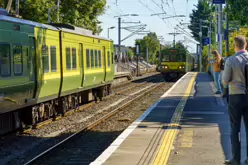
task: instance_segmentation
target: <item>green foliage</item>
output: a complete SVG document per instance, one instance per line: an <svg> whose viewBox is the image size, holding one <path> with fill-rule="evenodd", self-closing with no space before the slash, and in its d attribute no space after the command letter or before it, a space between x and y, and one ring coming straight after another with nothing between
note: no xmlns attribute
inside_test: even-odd
<svg viewBox="0 0 248 165"><path fill-rule="evenodd" d="M175 46L175 47L179 49L184 49L187 53L187 49L184 44L183 46L183 43L179 42L177 42Z"/></svg>
<svg viewBox="0 0 248 165"><path fill-rule="evenodd" d="M199 31L200 33L200 19L210 21L207 23L202 23L203 26L208 26L209 28L209 22L213 20L213 17L212 17L214 10L214 8L212 8L209 2L204 0L199 0L197 6L196 4L196 9L193 10L191 15L190 16L190 21L191 25L189 25L189 29L193 32L191 32L193 36L196 41L200 42ZM208 29L206 28L202 28L202 34L203 38L208 36ZM215 41L215 30L213 25L212 27L212 43L216 42Z"/></svg>
<svg viewBox="0 0 248 165"><path fill-rule="evenodd" d="M156 59L157 52L158 52L160 47L160 43L157 37L156 33L152 33L152 32L150 33L146 36L143 37L143 39L140 39L136 40L136 44L139 44L140 46L140 53L142 57L146 59L146 48L148 45L148 49L149 55L148 53L149 61L150 62L154 62Z"/></svg>
<svg viewBox="0 0 248 165"><path fill-rule="evenodd" d="M106 4L106 0L85 0L81 1L75 0L60 0L60 7L58 13L56 7L57 0L20 0L20 15L25 19L34 21L42 23L47 23L48 19L48 11L50 7L51 9L50 17L51 22L57 23L57 15L59 12L60 18L60 22L70 24L81 27L91 30L95 33L100 33L102 29L98 24L98 16L104 13L105 8ZM4 0L0 0L1 7L7 7L4 4ZM13 0L12 9L13 10L15 5L15 1Z"/></svg>
<svg viewBox="0 0 248 165"><path fill-rule="evenodd" d="M182 44L184 43L178 42L177 42L175 46L175 47L175 48L179 49L183 49L184 51L188 52L188 51L185 45ZM166 49L171 48L173 48L174 46L175 45L167 45L163 47L161 51L162 54L165 54L166 50Z"/></svg>
<svg viewBox="0 0 248 165"><path fill-rule="evenodd" d="M203 46L202 57L202 59L203 71L207 71L208 69L207 68L211 65L208 63L208 46ZM217 47L214 45L211 46L211 51L215 50L217 50ZM210 57L209 58L212 59L213 57L211 52L210 53Z"/></svg>
<svg viewBox="0 0 248 165"><path fill-rule="evenodd" d="M231 56L235 54L234 47L234 39L236 36L243 35L247 40L248 38L248 28L244 27L240 27L242 28L239 28L239 30L234 30L233 32L229 33L229 52L228 56ZM248 50L247 47L246 50ZM225 42L224 45L225 47Z"/></svg>
<svg viewBox="0 0 248 165"><path fill-rule="evenodd" d="M48 19L48 9L55 5L55 1L49 0L26 0L24 1L20 1L20 15L25 19L34 21L42 23L47 23ZM53 12L51 12L51 20L54 20L55 18Z"/></svg>
<svg viewBox="0 0 248 165"><path fill-rule="evenodd" d="M229 11L229 19L232 21L236 21L236 20L240 21L241 25L247 25L248 19L247 15L248 1L246 0L227 0L227 4L228 3L230 8Z"/></svg>
<svg viewBox="0 0 248 165"><path fill-rule="evenodd" d="M127 54L128 52L128 55L129 59L133 59L134 55L134 51L133 50L129 48Z"/></svg>
<svg viewBox="0 0 248 165"><path fill-rule="evenodd" d="M4 0L0 0L0 6L1 8L5 8L5 4Z"/></svg>
<svg viewBox="0 0 248 165"><path fill-rule="evenodd" d="M89 29L96 33L100 33L102 29L98 25L98 16L102 14L103 14L105 8L106 2L106 0L86 0L82 1L74 0L61 0L61 3L62 7L60 11L63 16L62 17L62 22L64 23L68 23L88 29Z"/></svg>

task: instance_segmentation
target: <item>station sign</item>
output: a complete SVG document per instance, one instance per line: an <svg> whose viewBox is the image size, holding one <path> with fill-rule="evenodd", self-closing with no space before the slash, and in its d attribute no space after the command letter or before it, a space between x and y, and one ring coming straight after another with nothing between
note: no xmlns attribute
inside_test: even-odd
<svg viewBox="0 0 248 165"><path fill-rule="evenodd" d="M210 38L204 38L203 41L204 46L205 45L209 45L210 43Z"/></svg>
<svg viewBox="0 0 248 165"><path fill-rule="evenodd" d="M212 0L213 4L225 4L225 0L213 0L213 2Z"/></svg>

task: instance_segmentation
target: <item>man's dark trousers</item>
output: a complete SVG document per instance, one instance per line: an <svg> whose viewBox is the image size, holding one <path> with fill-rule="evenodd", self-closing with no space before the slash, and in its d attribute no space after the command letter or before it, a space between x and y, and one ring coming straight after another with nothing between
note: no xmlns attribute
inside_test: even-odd
<svg viewBox="0 0 248 165"><path fill-rule="evenodd" d="M246 140L247 148L246 146L247 152L247 159L248 157L248 139L247 141L248 133L248 96L244 94L237 94L235 95L229 95L228 106L229 115L230 119L231 129L231 135L232 151L233 159L234 159L239 162L241 158L241 146L239 136L240 131L241 127L241 120L243 116L246 132Z"/></svg>

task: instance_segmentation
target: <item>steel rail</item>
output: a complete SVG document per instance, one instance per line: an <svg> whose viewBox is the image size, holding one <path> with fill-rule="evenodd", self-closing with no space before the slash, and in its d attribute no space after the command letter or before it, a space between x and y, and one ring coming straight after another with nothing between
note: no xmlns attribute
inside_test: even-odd
<svg viewBox="0 0 248 165"><path fill-rule="evenodd" d="M119 107L116 108L112 111L102 117L96 121L92 123L80 130L71 135L53 146L46 150L30 160L28 162L24 163L24 165L28 165L35 162L39 160L43 157L49 154L49 153L68 141L75 137L81 133L85 133L97 126L103 122L116 114L135 101L145 95L157 88L163 85L163 83L159 83L161 84L156 84L154 85L149 89L141 94L138 95L132 99L125 103Z"/></svg>

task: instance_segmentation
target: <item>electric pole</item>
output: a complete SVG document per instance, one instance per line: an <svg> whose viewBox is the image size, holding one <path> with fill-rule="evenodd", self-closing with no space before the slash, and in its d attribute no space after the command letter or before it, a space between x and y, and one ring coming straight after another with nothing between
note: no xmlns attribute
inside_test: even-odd
<svg viewBox="0 0 248 165"><path fill-rule="evenodd" d="M126 15L114 16L114 18L118 17L118 52L119 54L117 58L118 60L121 52L121 42L124 40L121 40L121 17L126 16L138 16L138 14L124 14ZM129 22L127 23L131 23L133 22ZM124 23L123 21L122 23Z"/></svg>
<svg viewBox="0 0 248 165"><path fill-rule="evenodd" d="M146 45L146 59L147 65L146 63L147 69L147 73L148 71L148 60L149 62L148 53L149 53L148 50L148 42Z"/></svg>
<svg viewBox="0 0 248 165"><path fill-rule="evenodd" d="M137 66L136 70L137 68L137 78L139 75L139 64L138 66L139 59L140 49L140 45L137 44L136 47L136 54L137 60L136 58Z"/></svg>
<svg viewBox="0 0 248 165"><path fill-rule="evenodd" d="M220 55L222 56L222 4L219 4L218 7L218 31L219 43L218 47L219 51L218 49Z"/></svg>
<svg viewBox="0 0 248 165"><path fill-rule="evenodd" d="M119 17L118 20L118 49L119 55L120 57L121 47L121 17Z"/></svg>
<svg viewBox="0 0 248 165"><path fill-rule="evenodd" d="M208 61L210 59L211 49L211 39L212 35L211 37L212 34L211 30L212 32L212 22L210 22L210 25L208 31L209 42L208 53ZM210 70L210 67L207 69Z"/></svg>
<svg viewBox="0 0 248 165"><path fill-rule="evenodd" d="M161 59L162 51L161 53L162 49L161 44L160 42L160 46L159 57L159 63L160 61L159 66L161 66Z"/></svg>
<svg viewBox="0 0 248 165"><path fill-rule="evenodd" d="M203 36L202 31L202 20L200 20L200 53L199 51L200 55L199 53L200 59L199 57L200 63L199 61L200 67L200 72L202 72L202 34Z"/></svg>
<svg viewBox="0 0 248 165"><path fill-rule="evenodd" d="M226 4L226 35L225 33L226 37L226 57L229 56L229 26L228 15L229 7L227 2Z"/></svg>

